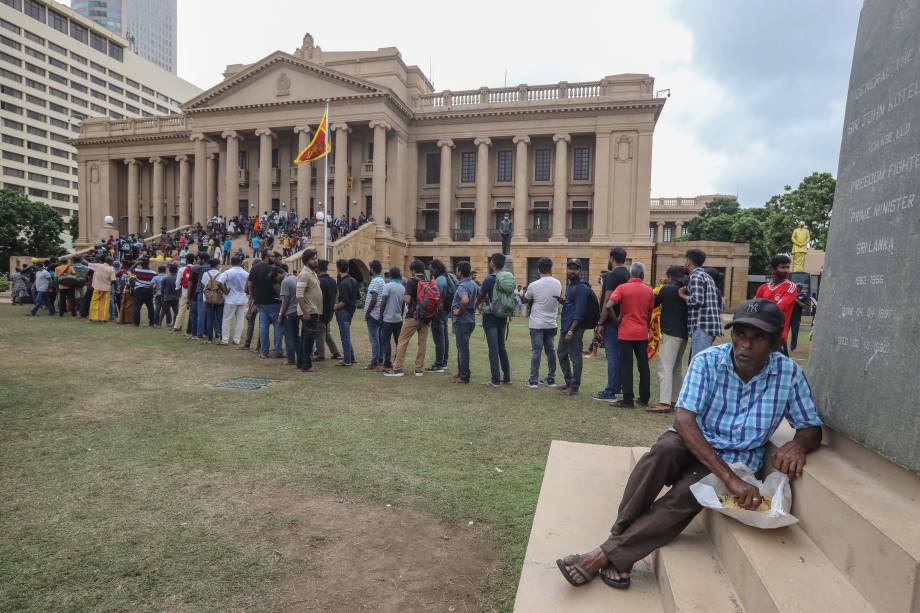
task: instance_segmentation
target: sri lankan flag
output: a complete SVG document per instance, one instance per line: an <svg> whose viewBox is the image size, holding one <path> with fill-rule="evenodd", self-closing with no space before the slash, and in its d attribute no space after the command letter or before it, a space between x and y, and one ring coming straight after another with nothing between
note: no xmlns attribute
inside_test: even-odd
<svg viewBox="0 0 920 613"><path fill-rule="evenodd" d="M293 162L299 164L311 162L318 160L329 154L332 150L332 144L328 134L327 113L329 111L324 111L321 121L310 142L298 155Z"/></svg>

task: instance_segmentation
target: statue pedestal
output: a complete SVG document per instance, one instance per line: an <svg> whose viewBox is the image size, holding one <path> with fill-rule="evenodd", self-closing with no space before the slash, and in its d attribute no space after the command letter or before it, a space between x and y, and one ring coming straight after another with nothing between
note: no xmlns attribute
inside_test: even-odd
<svg viewBox="0 0 920 613"><path fill-rule="evenodd" d="M116 238L120 235L118 230L110 224L105 224L99 229L98 233L97 238L101 240L108 240L109 236Z"/></svg>
<svg viewBox="0 0 920 613"><path fill-rule="evenodd" d="M514 261L512 257L508 255L505 260L504 270L513 274L514 274Z"/></svg>

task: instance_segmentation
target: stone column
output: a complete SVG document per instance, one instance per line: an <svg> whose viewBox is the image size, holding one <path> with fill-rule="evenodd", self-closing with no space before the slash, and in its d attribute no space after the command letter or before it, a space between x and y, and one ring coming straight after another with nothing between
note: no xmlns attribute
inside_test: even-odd
<svg viewBox="0 0 920 613"><path fill-rule="evenodd" d="M161 228L164 223L164 199L163 194L164 172L163 159L160 157L153 157L149 160L153 167L151 193L153 219L149 228L151 236L161 233Z"/></svg>
<svg viewBox="0 0 920 613"><path fill-rule="evenodd" d="M297 212L300 219L309 215L310 193L310 176L312 163L297 164L297 185L296 189L297 201ZM298 136L298 153L308 146L311 136L311 129L309 125L295 127L294 131Z"/></svg>
<svg viewBox="0 0 920 613"><path fill-rule="evenodd" d="M207 219L219 214L217 207L217 176L218 154L214 153L209 153L206 158L206 167L205 210L205 218Z"/></svg>
<svg viewBox="0 0 920 613"><path fill-rule="evenodd" d="M207 147L207 142L203 133L196 133L191 135L191 140L195 142L194 181L193 210L188 221L181 221L181 212L180 215L180 225L199 223L205 223L206 213L205 206L206 190L205 183L206 181L205 162Z"/></svg>
<svg viewBox="0 0 920 613"><path fill-rule="evenodd" d="M255 131L255 135L260 138L259 161L258 212L271 211L272 181L271 175L272 151L273 139L276 135L269 129L260 128Z"/></svg>
<svg viewBox="0 0 920 613"><path fill-rule="evenodd" d="M335 156L334 195L335 212L329 207L329 213L334 217L348 211L348 188L347 184L348 172L348 163L347 159L348 147L348 134L351 130L345 123L333 126L335 133L334 158Z"/></svg>
<svg viewBox="0 0 920 613"><path fill-rule="evenodd" d="M373 130L374 158L373 162L372 191L373 215L379 226L383 227L388 214L386 194L387 130L391 129L390 125L384 122L376 121L371 121L369 125Z"/></svg>
<svg viewBox="0 0 920 613"><path fill-rule="evenodd" d="M138 160L131 158L124 161L128 168L127 193L127 218L128 216L127 230L128 234L133 234L137 235L139 232L139 202L138 198L139 190L139 173Z"/></svg>
<svg viewBox="0 0 920 613"><path fill-rule="evenodd" d="M404 230L407 237L414 238L417 223L418 209L418 189L419 155L417 142L413 140L409 140L407 146L407 161L408 169L405 190L405 201L396 205L403 207Z"/></svg>
<svg viewBox="0 0 920 613"><path fill-rule="evenodd" d="M675 240L681 236L683 235L682 232L684 224L683 222L678 221L675 225L675 235L672 240Z"/></svg>
<svg viewBox="0 0 920 613"><path fill-rule="evenodd" d="M664 223L659 221L660 222L655 222L656 229L655 232L655 236L654 243L660 243L664 242L664 234L663 236Z"/></svg>
<svg viewBox="0 0 920 613"><path fill-rule="evenodd" d="M386 218L390 218L390 225L389 229L396 238L401 240L405 237L406 229L406 179L409 150L406 134L398 130L394 130L394 136L392 140L393 154L388 154L389 164L389 178L387 182L387 191L385 215L382 219L375 212L375 219L380 227L385 227Z"/></svg>
<svg viewBox="0 0 920 613"><path fill-rule="evenodd" d="M513 233L512 240L525 240L526 236L529 178L528 154L529 136L515 136L512 141L516 146L515 158L514 187Z"/></svg>
<svg viewBox="0 0 920 613"><path fill-rule="evenodd" d="M453 201L452 169L451 152L455 145L451 139L444 139L437 142L440 152L440 163L439 228L436 241L444 243L450 241L451 212Z"/></svg>
<svg viewBox="0 0 920 613"><path fill-rule="evenodd" d="M571 139L569 134L556 134L553 138L555 145L555 158L553 204L553 213L551 242L566 242L566 235L567 190L568 184L568 144Z"/></svg>
<svg viewBox="0 0 920 613"><path fill-rule="evenodd" d="M237 132L233 131L226 131L222 133L222 137L226 139L226 165L225 188L225 197L221 210L224 215L229 218L238 214L239 202L239 136ZM206 197L203 191L202 199Z"/></svg>
<svg viewBox="0 0 920 613"><path fill-rule="evenodd" d="M191 224L190 220L189 185L189 155L179 155L175 158L179 165L178 197L177 201L179 210L179 226Z"/></svg>
<svg viewBox="0 0 920 613"><path fill-rule="evenodd" d="M474 140L474 144L477 148L477 162L475 188L476 200L476 208L474 222L474 235L473 240L483 242L488 241L488 226L490 186L489 165L489 148L492 143L489 137L479 137Z"/></svg>
<svg viewBox="0 0 920 613"><path fill-rule="evenodd" d="M610 166L610 151L611 141L609 132L598 132L596 135L594 181L594 195L592 203L593 211L593 217L591 241L606 242L609 238L608 230L609 220L608 214L609 208L609 185L611 171Z"/></svg>

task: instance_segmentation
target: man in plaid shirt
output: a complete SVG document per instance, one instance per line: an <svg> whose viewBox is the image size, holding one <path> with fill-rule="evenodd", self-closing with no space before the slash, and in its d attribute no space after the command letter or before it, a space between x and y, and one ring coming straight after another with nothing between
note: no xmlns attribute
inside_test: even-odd
<svg viewBox="0 0 920 613"><path fill-rule="evenodd" d="M722 336L721 319L721 303L717 289L711 276L704 271L702 267L705 262L706 254L702 249L691 249L686 252L686 261L685 265L689 273L688 286L679 289L679 295L686 301L688 309L688 332L691 342L690 361L701 351L711 346L716 336Z"/></svg>
<svg viewBox="0 0 920 613"><path fill-rule="evenodd" d="M677 537L702 509L689 487L710 473L720 478L742 507L751 511L761 504L759 489L739 478L728 465L740 461L756 472L762 468L766 445L784 418L796 431L794 438L774 453L772 467L793 479L802 475L807 453L819 448L822 436L821 425L804 372L794 361L778 352L783 340L784 314L771 300L754 298L735 309L730 343L708 348L693 360L677 402L674 424L636 464L627 481L616 520L607 539L593 551L556 560L565 579L575 587L585 585L597 576L611 588L629 588L632 565ZM658 498L666 484L671 490Z"/></svg>

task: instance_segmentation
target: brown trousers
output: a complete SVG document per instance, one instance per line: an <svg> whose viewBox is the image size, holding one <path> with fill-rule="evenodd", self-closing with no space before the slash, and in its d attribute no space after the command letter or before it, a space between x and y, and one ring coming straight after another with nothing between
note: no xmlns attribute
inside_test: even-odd
<svg viewBox="0 0 920 613"><path fill-rule="evenodd" d="M702 508L690 491L689 487L711 472L695 458L676 432L666 431L637 463L628 479L620 505L616 522L611 529L611 535L601 548L616 569L625 572L631 570L633 564L678 536ZM656 498L666 484L672 487L662 498Z"/></svg>
<svg viewBox="0 0 920 613"><path fill-rule="evenodd" d="M404 321L397 344L396 354L393 364L394 371L403 369L408 345L413 335L418 331L418 348L415 361L415 371L422 371L425 357L428 333L430 325L422 322L414 318L407 317Z"/></svg>

